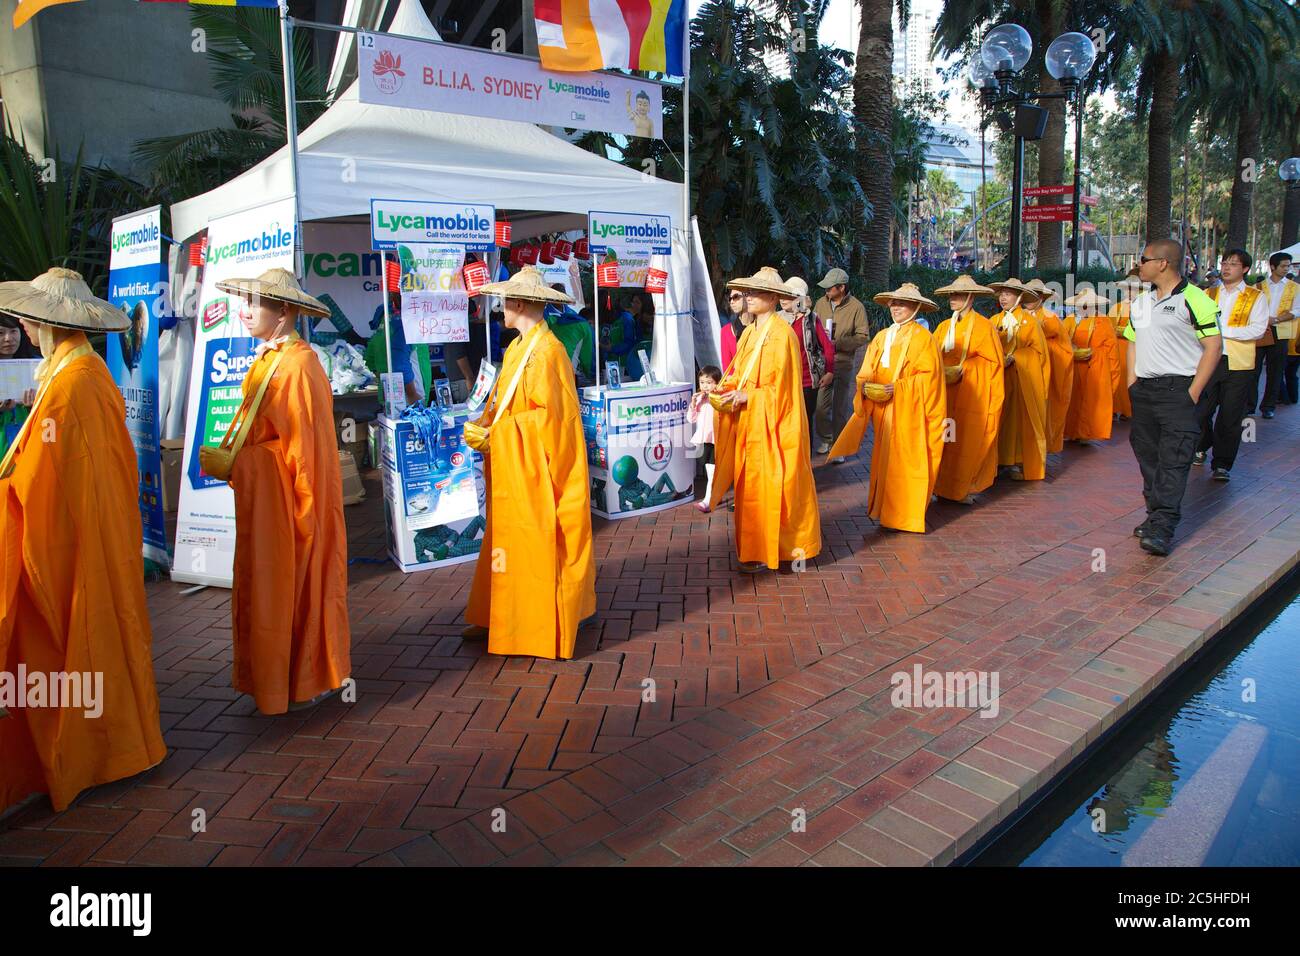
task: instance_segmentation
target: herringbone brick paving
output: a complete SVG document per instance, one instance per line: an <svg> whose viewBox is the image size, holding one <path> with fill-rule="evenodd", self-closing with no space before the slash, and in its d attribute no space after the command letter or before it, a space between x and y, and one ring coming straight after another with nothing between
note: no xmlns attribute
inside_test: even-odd
<svg viewBox="0 0 1300 956"><path fill-rule="evenodd" d="M229 592L212 588L187 597L170 581L149 586L156 671L169 757L145 775L92 790L59 815L43 800L0 826L0 863L59 865L786 864L853 865L947 863L1067 761L1196 634L1220 622L1188 597L1211 574L1230 574L1234 560L1297 513L1299 410L1284 408L1244 450L1229 486L1210 482L1206 469L1193 469L1179 548L1164 561L1143 554L1130 533L1140 514L1140 482L1122 424L1109 444L1051 456L1048 482L998 484L973 508L936 504L925 536L881 531L864 516L868 451L845 466L816 468L825 548L804 572L747 576L735 572L729 512L705 516L688 507L596 526L598 616L581 630L574 661L495 657L457 637L473 565L405 576L384 561L379 485L368 479L369 501L348 511L352 558L350 592L357 703L328 702L311 711L265 718L229 686ZM892 707L890 675L919 663L929 670L998 671L1002 691L996 719L955 708L922 711ZM803 811L807 829L792 829L792 811ZM642 700L647 677L654 681L654 702ZM1275 560L1295 560L1285 545Z"/></svg>

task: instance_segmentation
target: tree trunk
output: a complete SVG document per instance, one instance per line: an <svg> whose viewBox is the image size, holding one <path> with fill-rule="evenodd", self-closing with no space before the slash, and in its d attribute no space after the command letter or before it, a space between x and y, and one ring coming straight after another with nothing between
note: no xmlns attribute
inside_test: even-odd
<svg viewBox="0 0 1300 956"><path fill-rule="evenodd" d="M1284 189L1283 209L1280 247L1285 248L1295 243L1300 237L1300 183L1286 185ZM1289 156L1300 156L1300 107L1298 107L1292 119L1292 146Z"/></svg>
<svg viewBox="0 0 1300 956"><path fill-rule="evenodd" d="M1044 137L1038 143L1038 185L1058 185L1063 183L1066 100L1052 97L1039 102L1049 113ZM1039 222L1037 230L1037 248L1036 269L1041 270L1060 266L1063 247L1063 222ZM1037 45L1040 57L1045 57L1047 47L1058 34L1061 18L1057 17L1059 0L1036 0L1037 14L1040 30ZM1047 72L1045 65L1041 72L1040 91L1046 95L1061 92L1060 84ZM1063 17L1068 17L1068 11L1062 11Z"/></svg>
<svg viewBox="0 0 1300 956"><path fill-rule="evenodd" d="M1244 248L1247 242L1254 184L1257 177L1260 154L1260 127L1258 111L1247 106L1239 111L1236 144L1236 161L1231 196L1226 248Z"/></svg>
<svg viewBox="0 0 1300 956"><path fill-rule="evenodd" d="M892 152L893 88L892 72L893 52L892 0L862 0L860 33L854 75L854 114L859 130L856 150L859 176L867 199L872 207L872 216L861 231L864 245L861 275L868 289L884 289L888 283L890 264L890 228L892 217L893 156Z"/></svg>
<svg viewBox="0 0 1300 956"><path fill-rule="evenodd" d="M1176 106L1180 82L1178 61L1167 52L1154 55L1151 65L1152 75L1152 99L1148 125L1148 164L1146 233L1142 239L1147 242L1171 237L1172 180L1171 175L1171 143L1174 111Z"/></svg>

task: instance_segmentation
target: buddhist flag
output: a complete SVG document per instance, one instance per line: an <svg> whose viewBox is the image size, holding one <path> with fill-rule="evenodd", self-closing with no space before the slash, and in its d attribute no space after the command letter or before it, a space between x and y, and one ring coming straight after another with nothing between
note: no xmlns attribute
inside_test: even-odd
<svg viewBox="0 0 1300 956"><path fill-rule="evenodd" d="M77 2L79 0L20 0L13 16L13 26L16 30L37 13L46 8L64 3ZM204 5L277 8L279 0L140 0L144 2L191 3Z"/></svg>
<svg viewBox="0 0 1300 956"><path fill-rule="evenodd" d="M575 72L614 68L661 72L677 76L685 76L686 66L683 59L688 0L534 0L535 16L541 65L548 70Z"/></svg>
<svg viewBox="0 0 1300 956"><path fill-rule="evenodd" d="M14 30L18 28L28 21L31 17L45 8L64 3L77 2L77 0L20 0L14 12L12 22Z"/></svg>

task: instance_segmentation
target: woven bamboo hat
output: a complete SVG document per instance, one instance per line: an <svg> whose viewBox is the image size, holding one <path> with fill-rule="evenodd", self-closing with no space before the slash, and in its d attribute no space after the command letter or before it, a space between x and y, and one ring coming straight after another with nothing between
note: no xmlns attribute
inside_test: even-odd
<svg viewBox="0 0 1300 956"><path fill-rule="evenodd" d="M216 283L216 289L253 301L260 298L293 306L303 314L324 318L330 317L331 313L328 307L319 300L303 291L294 275L284 268L271 268L256 278L230 278Z"/></svg>
<svg viewBox="0 0 1300 956"><path fill-rule="evenodd" d="M1034 291L1042 301L1046 301L1054 297L1054 291L1039 278L1036 277L1025 283L1026 287Z"/></svg>
<svg viewBox="0 0 1300 956"><path fill-rule="evenodd" d="M1108 309L1110 305L1106 298L1100 295L1090 286L1086 286L1076 294L1063 300L1065 305L1077 308L1090 308L1100 310Z"/></svg>
<svg viewBox="0 0 1300 956"><path fill-rule="evenodd" d="M1036 298L1040 297L1039 293L1033 288L1014 277L1005 280L990 282L989 286L996 292L1007 290L1023 295L1027 295Z"/></svg>
<svg viewBox="0 0 1300 956"><path fill-rule="evenodd" d="M994 295L994 291L990 288L980 285L970 276L966 274L961 274L950 284L933 290L935 295L956 295L969 294L987 296Z"/></svg>
<svg viewBox="0 0 1300 956"><path fill-rule="evenodd" d="M80 274L70 269L55 267L28 282L0 282L0 311L12 317L64 328L100 332L123 332L130 326L129 319L125 312L106 301L94 296Z"/></svg>
<svg viewBox="0 0 1300 956"><path fill-rule="evenodd" d="M575 301L567 294L551 288L546 282L542 272L534 266L526 265L507 281L500 281L486 284L479 289L480 293L534 302L571 304Z"/></svg>
<svg viewBox="0 0 1300 956"><path fill-rule="evenodd" d="M771 293L779 297L790 298L790 290L775 268L770 266L764 266L752 276L733 279L727 283L727 288L732 288L748 291L764 292Z"/></svg>
<svg viewBox="0 0 1300 956"><path fill-rule="evenodd" d="M893 302L914 303L919 305L918 311L924 313L937 311L939 307L936 303L921 294L917 286L912 283L904 283L894 290L873 295L873 301L880 305L887 306Z"/></svg>

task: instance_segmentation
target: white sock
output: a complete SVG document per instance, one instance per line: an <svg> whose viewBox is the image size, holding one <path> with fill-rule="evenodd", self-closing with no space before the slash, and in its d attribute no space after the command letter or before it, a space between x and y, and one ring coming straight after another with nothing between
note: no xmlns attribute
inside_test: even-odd
<svg viewBox="0 0 1300 956"><path fill-rule="evenodd" d="M706 487L704 492L703 501L707 504L711 499L711 492L715 468L715 464L711 463L706 463L704 467L706 471Z"/></svg>

